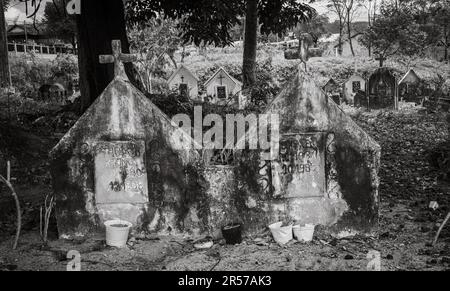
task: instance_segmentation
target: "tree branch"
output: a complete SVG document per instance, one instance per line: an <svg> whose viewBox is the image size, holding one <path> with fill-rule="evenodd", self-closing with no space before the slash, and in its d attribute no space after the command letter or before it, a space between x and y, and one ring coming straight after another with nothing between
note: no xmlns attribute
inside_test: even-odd
<svg viewBox="0 0 450 291"><path fill-rule="evenodd" d="M7 171L7 175L8 179L5 179L1 174L0 177L0 181L1 181L6 184L6 185L10 190L13 197L15 201L17 212L17 227L16 234L13 246L14 251L17 248L18 242L20 235L22 222L21 213L20 203L17 195L14 189L14 188L10 182L10 162L8 162Z"/></svg>

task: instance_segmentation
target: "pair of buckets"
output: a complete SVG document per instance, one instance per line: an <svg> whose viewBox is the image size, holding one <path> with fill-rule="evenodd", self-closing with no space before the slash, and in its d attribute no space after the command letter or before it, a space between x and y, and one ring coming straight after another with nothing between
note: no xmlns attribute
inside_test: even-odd
<svg viewBox="0 0 450 291"><path fill-rule="evenodd" d="M106 230L106 245L114 247L121 248L125 247L127 243L130 230L132 226L132 223L122 220L109 220L104 223Z"/></svg>
<svg viewBox="0 0 450 291"><path fill-rule="evenodd" d="M294 225L282 226L284 222L276 222L278 223L270 224L269 228L275 241L281 245L286 244L294 238L302 242L311 242L313 239L315 229L315 225L307 224L303 226L298 225L292 226Z"/></svg>

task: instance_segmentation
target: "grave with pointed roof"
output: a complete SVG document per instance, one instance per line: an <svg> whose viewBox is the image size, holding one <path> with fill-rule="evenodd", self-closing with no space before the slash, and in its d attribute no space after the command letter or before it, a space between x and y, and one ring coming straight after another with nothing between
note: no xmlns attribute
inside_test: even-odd
<svg viewBox="0 0 450 291"><path fill-rule="evenodd" d="M172 74L169 78L167 82L170 89L176 89L180 95L188 97L194 100L198 100L199 94L199 78L193 73L185 66L182 63Z"/></svg>
<svg viewBox="0 0 450 291"><path fill-rule="evenodd" d="M207 92L207 96L211 98L210 102L214 104L238 104L240 103L242 87L243 87L242 83L233 77L222 67L220 67L205 83L205 87Z"/></svg>
<svg viewBox="0 0 450 291"><path fill-rule="evenodd" d="M399 88L399 98L403 99L405 101L409 102L413 102L418 101L413 98L417 95L422 96L421 91L419 87L420 87L421 80L414 70L413 69L409 69L407 73L401 78L398 84Z"/></svg>
<svg viewBox="0 0 450 291"><path fill-rule="evenodd" d="M106 220L119 219L130 221L135 228L162 233L179 233L191 230L201 230L204 224L196 211L198 199L192 199L188 196L196 193L187 193L186 189L201 189L194 176L199 175L195 166L199 158L198 154L192 147L192 138L172 123L170 119L135 87L129 81L124 70L123 62L130 62L134 60L134 56L121 53L120 41L113 41L113 55L100 56L100 63L114 63L115 77L103 92L56 146L51 153L51 171L56 202L56 214L59 236L65 238L88 235L101 230Z"/></svg>
<svg viewBox="0 0 450 291"><path fill-rule="evenodd" d="M399 106L399 102L398 81L394 74L392 69L385 67L380 67L373 72L370 76L367 83L367 90L368 104L370 109L388 108L397 110Z"/></svg>
<svg viewBox="0 0 450 291"><path fill-rule="evenodd" d="M366 90L366 80L361 76L357 74L353 74L352 76L346 80L343 87L344 93L344 97L345 101L351 104L354 104L356 94L360 91L365 92Z"/></svg>
<svg viewBox="0 0 450 291"><path fill-rule="evenodd" d="M270 150L257 152L243 149L247 140L243 137L236 145L236 153L239 157L237 168L238 190L241 201L239 211L243 220L250 228L261 229L266 225L279 221L292 222L302 225L309 224L320 225L339 235L346 235L358 233L371 233L377 232L379 199L379 179L378 174L380 162L381 146L362 129L334 102L317 85L312 77L299 68L299 73L287 84L283 90L268 107L266 113L280 117L278 130L273 127L273 122L263 118L258 127L267 127L279 133L278 141L273 141ZM253 126L247 136L252 136L258 128Z"/></svg>

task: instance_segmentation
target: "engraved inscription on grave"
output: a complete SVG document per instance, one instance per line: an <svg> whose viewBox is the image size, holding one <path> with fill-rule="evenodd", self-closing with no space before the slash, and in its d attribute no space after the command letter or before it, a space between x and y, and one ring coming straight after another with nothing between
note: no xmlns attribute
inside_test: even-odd
<svg viewBox="0 0 450 291"><path fill-rule="evenodd" d="M290 198L324 197L326 190L325 157L325 133L305 133L303 134L287 134L282 137L280 143L280 153L277 168L282 187L276 196Z"/></svg>
<svg viewBox="0 0 450 291"><path fill-rule="evenodd" d="M99 204L124 203L144 203L148 202L148 194L147 173L144 161L145 146L144 142L126 141L116 141L114 142L99 142L95 147L95 184L96 202Z"/></svg>

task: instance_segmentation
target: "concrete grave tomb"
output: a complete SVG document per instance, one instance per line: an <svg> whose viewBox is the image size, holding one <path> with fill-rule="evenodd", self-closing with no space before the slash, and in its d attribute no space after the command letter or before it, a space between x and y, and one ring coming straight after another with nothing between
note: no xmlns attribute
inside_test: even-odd
<svg viewBox="0 0 450 291"><path fill-rule="evenodd" d="M360 91L364 91L365 93L366 87L366 80L362 77L360 75L354 74L344 83L344 98L347 103L351 104L355 104L355 99L354 101L356 94Z"/></svg>
<svg viewBox="0 0 450 291"><path fill-rule="evenodd" d="M168 80L169 89L176 88L180 95L188 97L194 100L198 100L199 94L199 78L186 67L182 63L175 72L174 71Z"/></svg>
<svg viewBox="0 0 450 291"><path fill-rule="evenodd" d="M56 202L56 214L59 236L65 238L89 235L103 230L103 222L112 219L119 219L131 222L135 228L162 234L197 233L208 230L208 212L201 211L202 195L207 189L202 183L202 177L199 154L192 148L193 142L190 136L180 129L142 93L130 83L125 73L123 63L133 61L135 57L121 53L120 41L113 41L113 55L100 56L101 63L112 63L114 67L115 77L103 92L51 152L51 171Z"/></svg>
<svg viewBox="0 0 450 291"><path fill-rule="evenodd" d="M342 235L353 233L372 233L377 232L379 196L378 192L379 182L378 173L381 147L333 102L327 96L315 83L310 75L300 70L298 74L283 90L268 107L267 114L278 114L280 118L279 129L279 142L273 140L272 148L266 152L258 152L247 150L238 150L236 154L239 158L236 177L240 202L237 203L239 214L247 228L254 230L278 221L294 221L301 225L311 224L325 226L332 232ZM243 137L237 144L239 149L246 142ZM259 129L253 126L249 135Z"/></svg>
<svg viewBox="0 0 450 291"><path fill-rule="evenodd" d="M231 105L238 104L239 108L243 106L245 101L243 97L241 92L243 86L241 82L237 80L228 73L224 68L220 67L205 83L206 93L210 99L209 101L213 104L217 104L224 105L226 104Z"/></svg>
<svg viewBox="0 0 450 291"><path fill-rule="evenodd" d="M398 94L398 82L391 69L385 67L381 67L374 71L369 78L367 86L367 92L368 96L369 108L372 109L388 108L397 110L399 101Z"/></svg>
<svg viewBox="0 0 450 291"><path fill-rule="evenodd" d="M417 95L421 97L422 93L419 87L420 87L421 80L414 70L410 69L402 78L399 82L398 87L399 85L399 99L400 97L403 101L412 102L418 102L417 98L413 98L418 96Z"/></svg>

